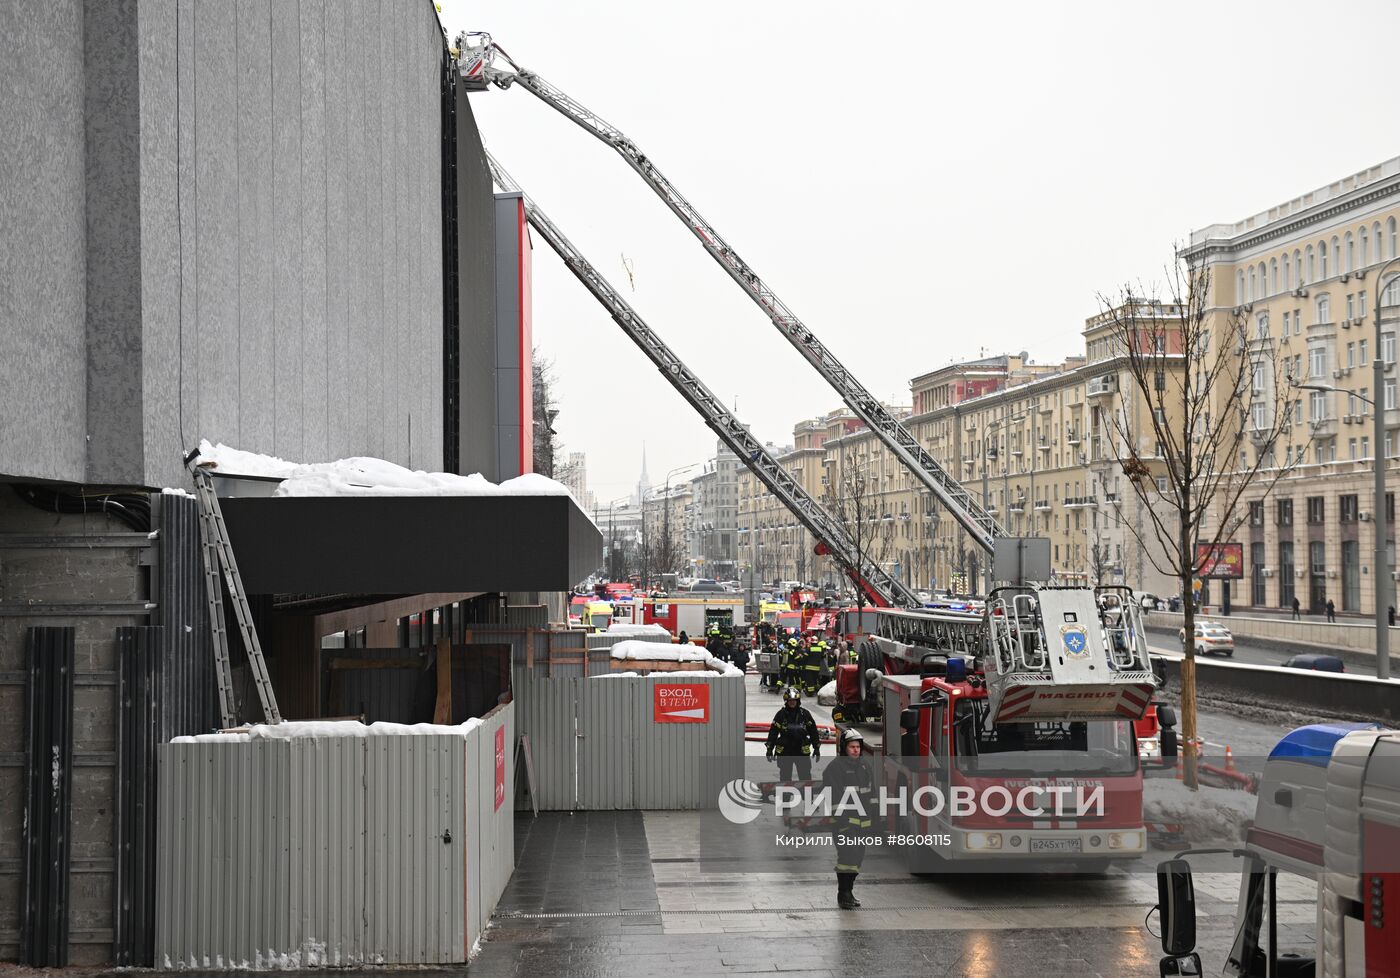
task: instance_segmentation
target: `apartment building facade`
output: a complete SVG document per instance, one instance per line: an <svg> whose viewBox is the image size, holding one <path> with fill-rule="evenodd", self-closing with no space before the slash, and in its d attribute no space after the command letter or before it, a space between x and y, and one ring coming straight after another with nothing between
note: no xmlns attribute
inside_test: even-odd
<svg viewBox="0 0 1400 978"><path fill-rule="evenodd" d="M1244 315L1256 341L1271 344L1285 376L1273 380L1300 385L1291 403L1296 445L1292 453L1280 456L1241 500L1243 524L1234 536L1244 546L1246 577L1234 595L1234 604L1262 608L1289 608L1296 598L1303 609L1321 613L1329 599L1342 612L1374 614L1374 573L1384 574L1389 604L1394 605L1394 530L1388 521L1385 541L1389 567L1374 567L1376 501L1373 482L1377 451L1383 451L1388 480L1394 480L1400 446L1400 411L1396 398L1396 325L1400 320L1400 158L1394 158L1232 224L1210 226L1193 233L1186 254L1212 271L1218 287L1216 316ZM1375 444L1375 409L1384 411L1384 437ZM1385 364L1378 391L1372 367L1376 356ZM1380 504L1393 512L1393 489ZM1379 304L1381 327L1377 341L1376 314Z"/></svg>

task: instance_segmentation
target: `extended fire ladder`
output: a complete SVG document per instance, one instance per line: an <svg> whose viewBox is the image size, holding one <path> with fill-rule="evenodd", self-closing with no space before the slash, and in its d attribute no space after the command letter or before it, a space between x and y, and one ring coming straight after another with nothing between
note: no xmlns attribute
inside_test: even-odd
<svg viewBox="0 0 1400 978"><path fill-rule="evenodd" d="M222 591L227 586L266 722L273 725L282 721L246 595L209 470L201 465L191 465L199 514L205 587L208 602L222 725L227 728L238 725L238 712L233 683Z"/></svg>
<svg viewBox="0 0 1400 978"><path fill-rule="evenodd" d="M1099 600L1091 588L1037 590L1028 605L1041 629L1042 648L1059 647L1055 656L1007 656L998 643L1004 637L992 619L998 612L989 603L982 621L959 615L902 615L898 628L923 631L930 644L955 652L972 652L980 641L982 663L993 702L993 723L1019 705L1013 691L1035 688L1035 718L1042 720L1141 717L1154 684L1144 643L1136 640L1125 650L1111 650ZM695 235L707 251L750 296L785 337L818 370L845 402L950 512L978 545L991 554L1004 530L954 477L947 473L908 430L883 407L753 271L643 153L621 131L532 72L522 69L485 33L465 33L458 38L459 66L465 85L475 91L517 83L619 153ZM560 235L557 242L531 219L580 280L596 295L723 438L725 429L709 420L709 407L723 408L649 331L632 333L641 320ZM888 638L881 642L887 654L894 646L906 646L910 656L929 646ZM1081 642L1073 627L1078 622L1088 624L1080 652L1070 647ZM515 71L503 71L492 66L498 52ZM854 566L840 548L831 548L842 566ZM1061 632L1049 631L1049 619L1061 616ZM782 497L760 468L752 466L769 488ZM748 433L730 415L728 423L738 432ZM803 517L818 539L827 538ZM918 602L899 600L905 607L918 608ZM751 448L735 451L748 460ZM1073 659L1075 668L1055 668ZM1091 607L1100 613L1086 620ZM775 473L787 474L773 462Z"/></svg>
<svg viewBox="0 0 1400 978"><path fill-rule="evenodd" d="M594 295L618 324L727 446L745 463L783 505L828 549L832 557L876 604L918 608L922 604L909 588L869 561L864 561L844 527L827 513L663 341L557 227L488 152L487 157L495 183L506 191L521 192L528 222L547 241L579 281Z"/></svg>
<svg viewBox="0 0 1400 978"><path fill-rule="evenodd" d="M991 554L996 538L1006 533L964 486L947 472L918 441L818 339L634 143L617 128L533 72L520 67L485 33L465 32L458 37L460 71L467 87L484 91L491 83L505 90L516 83L615 150L682 221L717 262L740 285L796 350L804 356L839 394L845 403L934 495L982 548ZM515 70L506 71L493 67L497 53Z"/></svg>

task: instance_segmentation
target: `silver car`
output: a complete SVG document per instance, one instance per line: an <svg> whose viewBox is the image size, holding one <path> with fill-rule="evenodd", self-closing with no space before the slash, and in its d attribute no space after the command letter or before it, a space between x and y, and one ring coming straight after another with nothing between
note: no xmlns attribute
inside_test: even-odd
<svg viewBox="0 0 1400 978"><path fill-rule="evenodd" d="M1224 625L1213 621L1197 621L1194 626L1194 650L1197 655L1206 655L1221 654L1228 657L1233 657L1234 647L1233 635ZM1178 631L1184 646L1185 633L1184 628Z"/></svg>

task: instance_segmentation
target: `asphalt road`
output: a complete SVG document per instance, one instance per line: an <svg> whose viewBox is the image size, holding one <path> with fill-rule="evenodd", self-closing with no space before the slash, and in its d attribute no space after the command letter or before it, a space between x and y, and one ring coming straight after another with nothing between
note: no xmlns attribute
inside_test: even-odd
<svg viewBox="0 0 1400 978"><path fill-rule="evenodd" d="M1204 657L1253 665L1281 666L1295 652L1237 638L1233 656L1214 655ZM1151 653L1177 658L1181 656L1180 647L1174 634L1149 628L1148 642ZM1359 661L1354 653L1343 655L1347 673L1375 676L1374 664Z"/></svg>

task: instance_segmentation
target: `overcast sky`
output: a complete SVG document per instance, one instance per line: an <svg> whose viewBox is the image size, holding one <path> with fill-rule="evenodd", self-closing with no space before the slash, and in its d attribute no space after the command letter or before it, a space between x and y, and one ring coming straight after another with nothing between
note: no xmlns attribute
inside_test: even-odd
<svg viewBox="0 0 1400 978"><path fill-rule="evenodd" d="M1023 350L1042 363L1082 351L1082 321L1097 310L1096 293L1160 276L1176 242L1208 223L1232 222L1399 154L1390 43L1400 26L1400 4L1389 2L964 3L890 2L871 5L785 0L731 2L442 0L445 28L487 30L513 57L619 127L655 162L738 252L875 395L908 403L908 379L958 359ZM516 88L471 96L485 143L545 211L707 384L763 439L789 444L794 422L840 406L838 399L619 156L526 92ZM589 484L603 504L634 486L644 443L655 484L671 469L712 456L715 437L536 236L534 259L534 343L554 361L563 447L587 452Z"/></svg>

